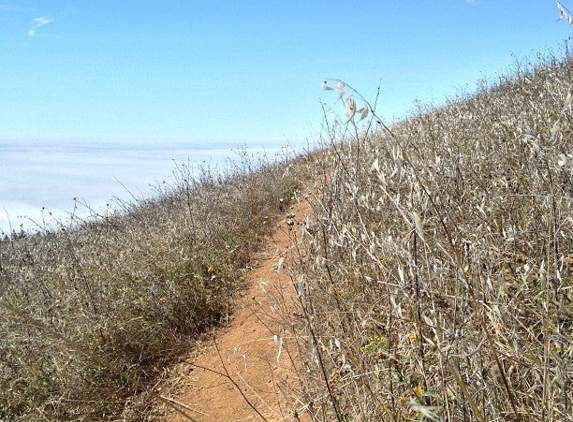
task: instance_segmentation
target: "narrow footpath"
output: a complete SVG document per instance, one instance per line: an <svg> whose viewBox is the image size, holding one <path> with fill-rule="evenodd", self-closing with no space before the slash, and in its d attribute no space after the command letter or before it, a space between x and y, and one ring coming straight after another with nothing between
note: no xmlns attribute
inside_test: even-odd
<svg viewBox="0 0 573 422"><path fill-rule="evenodd" d="M163 395L164 422L179 422L194 421L198 422L289 421L304 421L304 404L299 400L296 388L298 376L295 369L297 350L294 334L285 324L285 313L296 314L297 299L288 270L289 263L299 258L300 251L301 227L311 210L307 201L302 198L286 213L262 252L257 265L247 276L247 285L244 295L239 299L233 319L227 327L216 331L215 338L207 343L201 352L192 355L178 367L178 391L175 396Z"/></svg>

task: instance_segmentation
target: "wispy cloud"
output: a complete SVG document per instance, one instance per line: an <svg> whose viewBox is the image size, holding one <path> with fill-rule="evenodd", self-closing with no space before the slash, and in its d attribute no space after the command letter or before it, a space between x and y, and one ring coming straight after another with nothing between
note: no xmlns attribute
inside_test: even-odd
<svg viewBox="0 0 573 422"><path fill-rule="evenodd" d="M30 37L34 37L40 35L39 33L38 35L38 30L42 27L54 21L54 18L50 16L46 16L42 17L39 17L32 20L33 26L28 30L28 34Z"/></svg>
<svg viewBox="0 0 573 422"><path fill-rule="evenodd" d="M30 9L24 8L24 7L12 4L3 3L1 4L0 5L0 12L20 12L27 11Z"/></svg>

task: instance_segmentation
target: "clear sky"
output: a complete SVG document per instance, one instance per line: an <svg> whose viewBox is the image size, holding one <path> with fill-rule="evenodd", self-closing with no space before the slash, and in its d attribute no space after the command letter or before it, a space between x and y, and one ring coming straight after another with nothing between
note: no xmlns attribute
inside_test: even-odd
<svg viewBox="0 0 573 422"><path fill-rule="evenodd" d="M415 99L441 101L445 95L453 95L461 88L474 89L476 80L505 71L517 59L557 49L563 40L573 35L573 28L563 20L556 23L559 13L554 0L354 0L338 1L302 0L201 0L130 1L124 0L0 0L0 137L42 138L53 137L179 138L200 141L227 140L258 143L268 140L296 143L311 139L322 121L319 100L331 101L331 93L319 89L324 78L341 78L372 100L381 81L381 92L378 113L389 121L411 110ZM573 9L573 0L561 2Z"/></svg>

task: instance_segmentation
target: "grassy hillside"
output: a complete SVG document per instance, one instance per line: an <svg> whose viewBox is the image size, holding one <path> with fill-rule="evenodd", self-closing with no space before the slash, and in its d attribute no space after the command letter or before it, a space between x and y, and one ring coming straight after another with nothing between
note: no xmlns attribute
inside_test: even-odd
<svg viewBox="0 0 573 422"><path fill-rule="evenodd" d="M242 273L264 238L274 227L275 215L287 205L299 182L288 164L264 164L248 160L222 177L204 168L199 175L184 165L176 171L177 183L151 199L124 206L123 212L60 230L22 237L0 243L0 421L67 420L118 420L127 407L129 413L122 416L128 420L143 419L150 401L147 395L165 367L189 352L194 340L207 328L225 321L231 309L231 296L242 287Z"/></svg>
<svg viewBox="0 0 573 422"><path fill-rule="evenodd" d="M566 47L562 58L547 57L518 67L508 76L439 107L422 108L388 130L372 112L360 124L325 122L321 149L287 163L247 166L221 178L206 172L197 177L180 167L177 186L158 193L156 198L126 206L124 212L70 228L0 242L0 420L145 420L149 391L164 367L176 361L206 328L224 321L231 310L229 297L241 287L241 273L282 209L309 174L321 189L312 196L314 216L302 229L307 252L299 267L289 269L300 294L300 309L286 314L304 316L285 321L299 336L300 409L317 421L514 420L570 420L573 413L573 215L573 58ZM361 97L347 86L341 104L351 95L361 107Z"/></svg>
<svg viewBox="0 0 573 422"><path fill-rule="evenodd" d="M324 150L316 161L324 167L324 187L314 204L315 216L305 235L309 256L292 278L301 288L301 310L306 320L294 326L307 334L300 339L300 347L309 350L307 359L301 363L300 372L304 385L300 398L301 409L320 421L443 420L459 421L530 420L573 420L573 104L573 57L566 47L563 58L547 57L522 65L496 82L482 83L475 95L461 95L444 106L419 110L403 122L389 128L353 135L352 122L336 133L337 127L325 133L325 141L333 146ZM360 108L359 94L347 88L345 96L353 95Z"/></svg>

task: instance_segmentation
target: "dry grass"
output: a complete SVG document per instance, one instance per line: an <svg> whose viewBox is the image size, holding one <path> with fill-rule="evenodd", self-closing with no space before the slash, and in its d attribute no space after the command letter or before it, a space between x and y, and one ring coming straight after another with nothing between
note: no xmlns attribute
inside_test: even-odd
<svg viewBox="0 0 573 422"><path fill-rule="evenodd" d="M310 174L320 189L311 196L315 215L300 228L305 247L300 259L289 270L298 293L299 309L287 309L292 318L284 323L299 340L285 339L299 364L296 419L319 421L528 421L573 420L573 111L573 57L567 43L561 57L548 56L521 65L495 83L482 82L476 94L459 96L442 107L421 107L408 118L388 128L375 113L375 107L348 85L336 80L334 89L324 83L346 116L336 123L325 118L322 149L282 165L247 165L223 178L206 171L194 179L187 168L180 168L177 186L158 193L154 199L127 205L122 213L58 231L0 243L0 337L0 420L119 420L126 403L131 411L124 419L146 419L145 404L157 376L210 325L223 322L231 310L228 298L241 287L241 271L304 175Z"/></svg>
<svg viewBox="0 0 573 422"><path fill-rule="evenodd" d="M65 420L117 420L123 417L129 420L145 419L153 386L165 367L187 353L197 337L209 327L224 322L231 311L231 298L242 286L242 273L264 238L274 227L274 217L288 202L298 183L289 163L255 162L245 156L245 160L223 175L205 168L197 170L181 165L174 173L177 180L174 187L164 187L152 198L122 204L123 210L111 216L94 218L76 225L0 242L0 421Z"/></svg>
<svg viewBox="0 0 573 422"><path fill-rule="evenodd" d="M443 421L526 421L573 420L573 110L573 58L566 45L563 58L543 57L533 63L519 64L513 73L489 84L483 81L475 95L461 95L444 106L418 109L411 117L389 129L370 130L378 118L374 113L369 123L356 124L345 96L361 97L347 85L341 91L340 110L344 109L350 123L325 122L324 141L329 147L316 156L318 178L324 182L320 196L314 203L315 219L302 228L308 253L291 275L300 292L300 307L305 319L297 328L305 332L298 345L307 357L300 370L305 404L300 410L316 421Z"/></svg>

